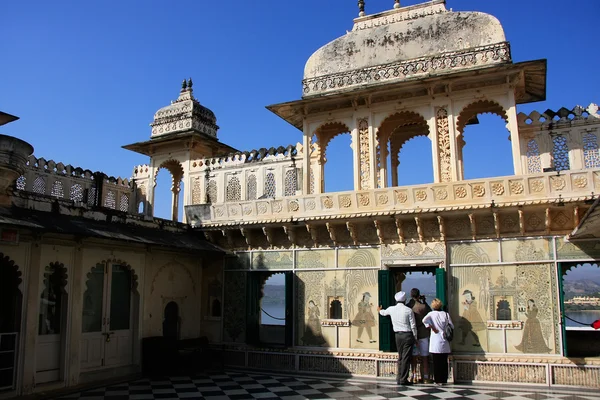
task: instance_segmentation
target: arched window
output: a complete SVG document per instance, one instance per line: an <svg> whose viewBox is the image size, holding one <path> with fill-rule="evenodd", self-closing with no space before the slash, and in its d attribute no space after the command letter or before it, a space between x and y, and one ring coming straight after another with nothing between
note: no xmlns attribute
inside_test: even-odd
<svg viewBox="0 0 600 400"><path fill-rule="evenodd" d="M57 180L53 183L51 191L51 196L59 198L63 198L64 196L64 191L62 182L58 180Z"/></svg>
<svg viewBox="0 0 600 400"><path fill-rule="evenodd" d="M207 202L210 203L216 203L217 201L217 186L216 181L209 179L207 185Z"/></svg>
<svg viewBox="0 0 600 400"><path fill-rule="evenodd" d="M81 185L76 183L71 186L70 191L70 200L73 201L78 202L82 202L83 200L83 189Z"/></svg>
<svg viewBox="0 0 600 400"><path fill-rule="evenodd" d="M343 316L342 309L342 304L340 300L336 299L335 299L330 303L329 316L330 319L342 319L342 314Z"/></svg>
<svg viewBox="0 0 600 400"><path fill-rule="evenodd" d="M25 190L26 183L26 179L25 176L22 175L17 179L16 184L16 189L19 190Z"/></svg>

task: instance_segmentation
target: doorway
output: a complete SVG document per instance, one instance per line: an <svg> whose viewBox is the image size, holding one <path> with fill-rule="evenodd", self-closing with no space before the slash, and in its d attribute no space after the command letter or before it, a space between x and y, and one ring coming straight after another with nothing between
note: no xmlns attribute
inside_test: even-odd
<svg viewBox="0 0 600 400"><path fill-rule="evenodd" d="M36 345L36 384L63 380L62 367L64 363L64 343L68 298L65 288L67 283L67 271L63 264L56 262L45 267L43 281L43 287L40 297L39 319L38 326L38 339Z"/></svg>
<svg viewBox="0 0 600 400"><path fill-rule="evenodd" d="M114 367L132 364L133 350L134 315L137 315L137 302L135 298L137 294L134 288L134 275L128 266L110 262L97 264L88 274L83 301L82 336L82 355L81 366L82 370L95 369L105 367Z"/></svg>
<svg viewBox="0 0 600 400"><path fill-rule="evenodd" d="M249 272L247 287L247 343L254 345L270 345L293 346L293 283L294 275L292 271L284 272ZM272 288L267 288L267 296L265 296L265 284L276 274L283 279L273 280Z"/></svg>
<svg viewBox="0 0 600 400"><path fill-rule="evenodd" d="M0 391L7 390L11 390L15 388L18 344L21 321L22 293L19 288L22 280L19 268L10 258L2 253L0 253Z"/></svg>
<svg viewBox="0 0 600 400"><path fill-rule="evenodd" d="M177 303L171 300L166 306L164 311L163 328L163 337L176 340L179 338L179 312Z"/></svg>
<svg viewBox="0 0 600 400"><path fill-rule="evenodd" d="M386 270L379 270L378 277L379 298L381 306L384 308L397 304L393 296L399 291L404 291L409 298L411 289L417 287L427 298L428 304L435 298L440 299L444 305L444 309L447 309L446 282L446 269L435 266L391 266ZM379 318L380 324L379 328L380 350L382 351L397 352L392 325L390 318Z"/></svg>

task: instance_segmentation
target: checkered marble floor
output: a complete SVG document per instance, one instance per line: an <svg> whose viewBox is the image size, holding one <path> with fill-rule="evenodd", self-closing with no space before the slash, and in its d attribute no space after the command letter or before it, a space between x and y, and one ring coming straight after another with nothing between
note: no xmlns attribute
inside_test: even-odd
<svg viewBox="0 0 600 400"><path fill-rule="evenodd" d="M439 387L430 385L401 386L383 381L371 381L352 379L347 380L337 379L322 379L306 377L284 376L237 372L225 372L220 374L202 375L191 377L174 377L157 380L144 379L69 395L59 399L104 400L129 399L133 400L172 399L196 399L215 400L238 399L283 399L288 400L311 399L367 399L371 400L384 399L418 399L427 400L460 398L482 400L495 399L512 400L521 399L532 400L553 399L576 400L600 400L600 394L593 391L572 389L552 390L546 388L516 387L469 386L447 385Z"/></svg>

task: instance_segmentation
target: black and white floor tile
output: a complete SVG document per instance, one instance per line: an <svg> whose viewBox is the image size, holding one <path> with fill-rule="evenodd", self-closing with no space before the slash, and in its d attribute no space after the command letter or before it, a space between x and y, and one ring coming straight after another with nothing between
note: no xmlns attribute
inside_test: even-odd
<svg viewBox="0 0 600 400"><path fill-rule="evenodd" d="M305 377L269 375L239 372L225 372L219 374L164 378L159 380L143 379L123 384L96 389L61 397L60 399L107 400L200 399L208 400L277 399L291 400L310 399L367 399L371 400L404 399L436 400L441 399L464 399L487 400L492 399L515 400L519 399L530 400L562 399L567 400L600 400L600 394L590 390L569 388L564 390L522 386L516 387L473 386L447 385L441 387L430 385L401 386L381 380L377 381L350 379L324 379Z"/></svg>

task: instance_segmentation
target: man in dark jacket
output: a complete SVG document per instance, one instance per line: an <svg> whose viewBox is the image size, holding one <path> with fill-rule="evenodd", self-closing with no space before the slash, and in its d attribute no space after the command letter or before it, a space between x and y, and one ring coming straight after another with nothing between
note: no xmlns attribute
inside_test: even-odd
<svg viewBox="0 0 600 400"><path fill-rule="evenodd" d="M415 317L417 328L417 342L412 355L412 359L411 363L412 367L413 383L416 383L416 368L419 356L421 360L421 370L420 372L422 383L432 383L429 377L429 344L430 330L423 323L423 318L432 310L426 302L425 296L420 296L420 290L414 287L411 291L411 299L407 306L413 310Z"/></svg>

